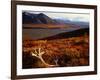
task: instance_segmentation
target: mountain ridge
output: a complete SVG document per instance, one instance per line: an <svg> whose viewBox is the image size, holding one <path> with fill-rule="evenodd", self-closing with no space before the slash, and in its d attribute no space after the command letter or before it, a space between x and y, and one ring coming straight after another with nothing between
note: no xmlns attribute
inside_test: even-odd
<svg viewBox="0 0 100 80"><path fill-rule="evenodd" d="M78 26L83 27L89 27L89 22L77 21L69 21L71 20L67 19L59 18L61 19L57 18L51 18L45 14L44 13L40 13L36 14L35 13L23 12L22 15L23 20L23 24L66 24Z"/></svg>
<svg viewBox="0 0 100 80"><path fill-rule="evenodd" d="M55 22L51 19L53 18L48 17L48 16L42 13L36 14L25 12L22 13L23 20L23 24L26 23L40 24L51 24L49 23L53 24Z"/></svg>

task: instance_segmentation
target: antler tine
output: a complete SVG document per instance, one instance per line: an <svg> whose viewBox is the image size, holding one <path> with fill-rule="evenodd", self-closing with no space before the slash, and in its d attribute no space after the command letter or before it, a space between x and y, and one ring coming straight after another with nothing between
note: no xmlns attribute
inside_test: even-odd
<svg viewBox="0 0 100 80"><path fill-rule="evenodd" d="M38 52L35 47L35 50L34 50L37 55L38 53Z"/></svg>
<svg viewBox="0 0 100 80"><path fill-rule="evenodd" d="M32 52L31 53L32 56L39 57L37 55Z"/></svg>
<svg viewBox="0 0 100 80"><path fill-rule="evenodd" d="M41 53L41 48L39 48L39 53Z"/></svg>

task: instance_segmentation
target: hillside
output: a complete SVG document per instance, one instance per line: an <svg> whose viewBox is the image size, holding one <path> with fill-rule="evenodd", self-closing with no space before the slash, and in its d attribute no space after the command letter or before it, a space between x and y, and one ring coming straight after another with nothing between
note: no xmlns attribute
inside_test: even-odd
<svg viewBox="0 0 100 80"><path fill-rule="evenodd" d="M60 39L73 37L81 36L85 34L89 34L89 28L84 28L86 29L80 29L68 32L61 33L50 37L42 38L42 40L47 40Z"/></svg>
<svg viewBox="0 0 100 80"><path fill-rule="evenodd" d="M51 18L46 15L42 13L36 14L25 12L24 11L22 15L23 17L23 24L26 23L39 24L53 24L54 22Z"/></svg>
<svg viewBox="0 0 100 80"><path fill-rule="evenodd" d="M76 66L88 66L89 64L89 35L87 34L85 34L80 36L74 37L65 38L59 39L61 38L52 39L48 39L42 40L44 39L38 40L24 40L23 43L23 68L39 68L54 67L61 67ZM43 56L42 54L42 59L44 60L46 64L45 64L39 59L37 58L39 57L32 56L32 52L33 54L38 56L40 53L38 52L44 52ZM47 64L49 65L46 65ZM52 65L54 66L51 66Z"/></svg>

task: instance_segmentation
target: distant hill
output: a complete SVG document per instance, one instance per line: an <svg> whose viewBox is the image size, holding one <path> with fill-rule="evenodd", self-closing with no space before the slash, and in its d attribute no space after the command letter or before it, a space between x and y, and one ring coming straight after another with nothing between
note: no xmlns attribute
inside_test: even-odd
<svg viewBox="0 0 100 80"><path fill-rule="evenodd" d="M76 26L82 28L88 28L89 26L89 22L77 21L71 21L67 19L61 19L57 18L59 19L53 19L56 23L57 24L65 24L73 26Z"/></svg>
<svg viewBox="0 0 100 80"><path fill-rule="evenodd" d="M29 23L30 25L30 23L37 24L53 24L54 22L51 18L46 15L42 13L37 14L25 12L24 11L22 15L23 19L23 24L25 24Z"/></svg>
<svg viewBox="0 0 100 80"><path fill-rule="evenodd" d="M71 37L75 37L84 35L85 33L89 35L89 28L83 28L85 29L80 29L68 32L61 33L56 35L44 38L41 39L43 40L47 39L46 40L59 39L67 38Z"/></svg>

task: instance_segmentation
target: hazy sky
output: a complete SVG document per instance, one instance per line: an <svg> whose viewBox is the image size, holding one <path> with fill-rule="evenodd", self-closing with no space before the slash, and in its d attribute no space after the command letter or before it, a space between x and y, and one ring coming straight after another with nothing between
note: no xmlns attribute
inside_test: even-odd
<svg viewBox="0 0 100 80"><path fill-rule="evenodd" d="M89 18L90 20L89 15L87 12L87 14L85 13L74 13L60 12L41 12L43 11L39 12L32 12L31 10L31 13L40 14L38 13L43 13L52 18L59 18L64 19L68 19L72 21L80 21L89 22ZM26 12L27 12L27 11L26 10ZM29 11L28 10L28 12L29 12Z"/></svg>

